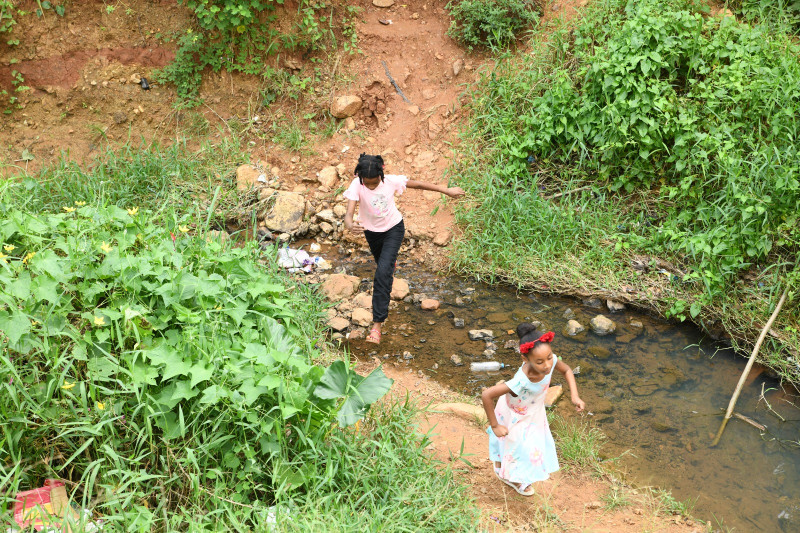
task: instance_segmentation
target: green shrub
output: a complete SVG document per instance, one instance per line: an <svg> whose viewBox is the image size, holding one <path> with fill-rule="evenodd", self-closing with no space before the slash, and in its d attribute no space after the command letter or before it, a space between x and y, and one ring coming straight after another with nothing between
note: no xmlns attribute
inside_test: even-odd
<svg viewBox="0 0 800 533"><path fill-rule="evenodd" d="M78 200L58 214L35 214L0 206L0 468L4 489L0 497L0 514L6 515L17 489L38 487L46 477L68 479L73 499L124 529L173 530L187 522L216 524L220 500L263 510L282 493L305 489L307 468L291 463L295 455L324 442L336 417L345 426L361 418L369 405L387 391L390 382L379 370L366 378L358 377L340 360L326 370L313 364L323 306L310 286L290 284L269 257L260 265L258 246L229 247L203 237L202 228L191 230L188 222L133 208L99 207Z"/></svg>
<svg viewBox="0 0 800 533"><path fill-rule="evenodd" d="M528 156L551 165L568 165L582 170L615 191L657 187L663 200L660 211L661 224L639 243L668 248L692 258L696 266L685 280L698 280L704 285L707 301L724 292L724 285L776 250L793 255L800 241L796 212L800 209L800 160L794 140L800 131L800 47L761 28L741 25L730 19L707 19L680 0L667 7L662 2L648 1L628 4L624 22L606 28L607 34L598 38L596 28L579 28L575 34L575 56L580 68L555 74L553 86L536 99L525 121L525 132L513 146L516 173L528 173ZM692 307L694 317L700 308Z"/></svg>
<svg viewBox="0 0 800 533"><path fill-rule="evenodd" d="M453 20L447 34L471 49L484 47L494 50L505 48L516 40L521 32L539 19L538 6L530 0L454 0L446 5Z"/></svg>

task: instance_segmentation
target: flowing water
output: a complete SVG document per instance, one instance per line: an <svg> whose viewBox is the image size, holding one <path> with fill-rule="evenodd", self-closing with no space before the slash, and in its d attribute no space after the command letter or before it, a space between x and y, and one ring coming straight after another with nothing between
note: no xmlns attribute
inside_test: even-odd
<svg viewBox="0 0 800 533"><path fill-rule="evenodd" d="M364 342L352 343L355 354L372 353L388 362L406 366L467 395L478 395L482 388L512 377L521 362L513 348L503 348L506 342L517 338L508 332L522 321L542 321L543 327L557 333L552 348L569 366L580 369L576 377L581 397L587 403L587 416L608 438L603 449L609 457L619 457L619 464L635 484L671 489L676 500L695 502L693 515L733 531L800 532L800 409L800 399L756 367L738 401L736 411L766 426L766 432L738 419L731 420L718 447L710 446L746 360L710 341L692 326L670 324L629 309L618 313L585 306L581 301L537 295L455 278L440 277L401 264L397 276L408 279L413 293L438 299L443 304L437 311L424 311L412 303L402 303L390 312L382 344L376 349ZM510 365L498 372L472 373L468 366L471 361L486 361L484 341L469 341L468 330L492 329L498 349L491 359ZM617 322L617 333L602 337L588 331L590 318L601 313ZM571 339L563 334L565 310L571 309L588 332ZM372 275L368 265L349 265L348 270L365 278ZM567 391L556 409L572 409ZM464 364L457 367L450 359L456 353ZM455 328L454 317L464 320L464 328ZM556 372L554 384L562 377Z"/></svg>

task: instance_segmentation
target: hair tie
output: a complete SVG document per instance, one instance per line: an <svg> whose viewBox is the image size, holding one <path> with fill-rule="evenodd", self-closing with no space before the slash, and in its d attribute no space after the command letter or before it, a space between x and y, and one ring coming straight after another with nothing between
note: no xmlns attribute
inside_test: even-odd
<svg viewBox="0 0 800 533"><path fill-rule="evenodd" d="M551 342L554 338L554 334L551 330L541 335L538 339L520 345L519 350L521 354L525 354L529 352L534 346L538 342L542 342L547 343Z"/></svg>

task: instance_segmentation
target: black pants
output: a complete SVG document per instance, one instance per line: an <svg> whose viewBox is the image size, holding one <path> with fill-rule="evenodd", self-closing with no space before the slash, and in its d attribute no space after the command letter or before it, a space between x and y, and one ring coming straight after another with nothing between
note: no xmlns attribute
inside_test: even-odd
<svg viewBox="0 0 800 533"><path fill-rule="evenodd" d="M399 250L403 240L405 231L404 223L402 219L397 225L384 232L363 231L377 265L374 277L373 288L373 322L383 323L388 316L388 309L394 276L395 266Z"/></svg>

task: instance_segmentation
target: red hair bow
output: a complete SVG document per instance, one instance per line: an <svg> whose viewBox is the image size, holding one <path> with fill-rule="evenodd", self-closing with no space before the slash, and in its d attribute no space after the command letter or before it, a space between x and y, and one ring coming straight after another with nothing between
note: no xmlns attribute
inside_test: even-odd
<svg viewBox="0 0 800 533"><path fill-rule="evenodd" d="M534 346L538 342L550 343L554 338L554 334L552 331L548 331L541 336L537 339L520 345L519 349L521 354L525 354L529 352Z"/></svg>

